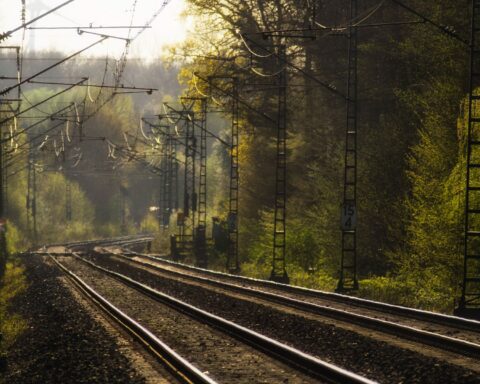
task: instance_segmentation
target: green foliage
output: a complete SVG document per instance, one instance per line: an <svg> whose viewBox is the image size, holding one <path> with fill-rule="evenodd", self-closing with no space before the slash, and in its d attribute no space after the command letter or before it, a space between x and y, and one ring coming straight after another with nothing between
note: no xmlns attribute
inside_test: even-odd
<svg viewBox="0 0 480 384"><path fill-rule="evenodd" d="M293 265L289 267L288 273L290 280L290 284L298 286L306 287L312 289L322 290L327 291L332 291L337 287L338 280L325 270L320 269L313 271L305 271L303 268Z"/></svg>
<svg viewBox="0 0 480 384"><path fill-rule="evenodd" d="M27 325L25 321L17 314L14 313L14 309L11 306L11 301L18 295L24 292L27 288L27 284L24 272L24 268L20 264L18 260L12 259L7 263L4 277L0 286L0 332L3 336L3 340L0 344L0 355L4 353L12 345L15 340L25 329Z"/></svg>
<svg viewBox="0 0 480 384"><path fill-rule="evenodd" d="M16 225L10 220L7 225L6 239L7 243L7 251L10 255L24 251L28 248L29 244L28 240L24 237Z"/></svg>
<svg viewBox="0 0 480 384"><path fill-rule="evenodd" d="M163 255L170 255L170 237L173 233L173 228L167 228L165 229L160 229L155 232L155 236L151 247L152 252L157 253Z"/></svg>
<svg viewBox="0 0 480 384"><path fill-rule="evenodd" d="M450 287L445 285L445 280L446 276L438 275L436 271L429 270L416 275L411 274L399 277L377 277L361 280L358 295L367 298L393 304L446 313L452 313L454 306L455 290Z"/></svg>
<svg viewBox="0 0 480 384"><path fill-rule="evenodd" d="M93 208L90 203L86 198L84 192L80 190L79 185L74 182L71 183L72 203L72 222L67 222L65 215L65 208L66 204L65 195L66 181L64 175L57 173L43 175L38 184L37 222L38 228L38 235L42 242L49 243L57 242L60 240L90 238L94 232L93 227L94 213Z"/></svg>
<svg viewBox="0 0 480 384"><path fill-rule="evenodd" d="M434 109L425 114L424 124L419 133L419 141L412 149L408 160L409 168L407 175L411 185L411 192L405 199L405 222L406 240L403 247L389 254L394 270L388 277L377 277L361 281L360 295L397 304L449 313L453 310L455 298L459 296L460 283L462 275L463 255L462 237L464 220L465 176L465 152L467 124L465 113L458 120L457 129L453 129L454 125L441 124L438 120L438 112Z"/></svg>
<svg viewBox="0 0 480 384"><path fill-rule="evenodd" d="M53 243L66 240L79 240L93 237L94 231L94 209L77 182L71 181L72 220L66 220L66 178L62 173L42 172L37 171L37 191L36 195L37 203L37 239L39 243ZM8 209L9 221L7 229L7 239L10 252L14 252L28 248L33 243L33 219L30 214L27 218L26 203L26 173L24 172L11 179L9 183L8 196Z"/></svg>
<svg viewBox="0 0 480 384"><path fill-rule="evenodd" d="M140 225L140 231L142 232L151 233L155 233L159 231L160 230L160 226L158 220L154 214L152 213L148 213L141 222Z"/></svg>
<svg viewBox="0 0 480 384"><path fill-rule="evenodd" d="M271 264L273 237L272 212L262 212L260 220L241 219L241 224L239 234L239 244L248 244L248 247L240 247L239 252L239 256L241 264L241 269L248 268L247 264L251 264L253 269L258 268L257 273L263 273L263 276L256 275L255 277L260 277L265 278L269 276L271 269Z"/></svg>
<svg viewBox="0 0 480 384"><path fill-rule="evenodd" d="M461 279L465 152L465 121L463 115L457 126L458 108L465 96L468 61L467 52L462 45L426 24L382 29L381 35L374 29L362 29L359 39L359 82L360 118L358 124L358 244L359 270L363 287L360 294L401 304L445 311L450 310ZM339 209L342 199L345 113L343 102L320 87L309 87L313 80L294 70L288 72L291 84L307 86L288 88L288 137L287 268L292 282L333 290L341 253L339 221ZM182 53L200 55L185 63L181 77L187 85L192 83L192 73L197 71L206 76L219 73L233 74L250 83L252 79L238 72L238 65L248 66L248 62L218 63L208 56L251 56L237 33L304 27L310 10L297 0L241 2L234 8L229 1L190 0L191 10L199 16L196 39L186 42ZM254 127L254 135L241 136L240 153L240 253L243 273L262 278L269 277L272 259L275 145L275 126L251 110L243 110L243 127ZM289 58L307 72L345 92L346 62L346 47L337 40L322 40L312 43L305 39L289 46ZM408 5L443 25L454 25L459 36L468 36L468 10L447 0L432 2L413 0ZM276 91L242 92L243 101L276 119ZM328 20L331 25L343 25L346 5L326 0L317 11L318 20ZM401 8L390 4L371 17L381 20L398 20L406 16ZM254 67L264 73L274 73L277 69L271 60L255 58ZM226 195L222 189L212 197L219 213L226 210ZM251 36L250 49L265 43ZM224 166L218 157L208 169ZM199 84L203 93L208 91L205 85Z"/></svg>
<svg viewBox="0 0 480 384"><path fill-rule="evenodd" d="M307 286L312 288L333 289L334 286L331 267L329 261L319 243L317 234L312 227L297 219L292 219L287 222L286 256L287 272L293 284ZM248 239L249 247L241 265L242 274L264 279L269 277L271 270L271 263L273 251L273 237L272 212L263 212L261 222L251 222L242 226L243 230L240 235L241 239Z"/></svg>
<svg viewBox="0 0 480 384"><path fill-rule="evenodd" d="M358 203L358 249L362 296L429 309L450 311L461 277L465 152L465 115L458 119L458 106L465 102L468 57L464 46L426 24L407 26L363 29L359 37L359 68ZM304 74L309 73L344 94L347 64L345 39L302 39L288 46L288 57L304 71L289 71L288 106L288 137L287 268L292 283L322 289L334 289L341 250L339 220L342 194L345 141L345 102ZM169 236L177 228L160 229L156 217L146 212L145 201L156 206L158 186L156 178L138 183L133 179L134 161L130 158L121 163L126 177L108 176L92 180L90 176L80 176L73 189L74 220L67 223L64 218L64 176L43 172L38 183L38 217L40 242L58 241L58 232L68 239L92 236L94 226L100 235L112 236L140 229L155 232L154 251L163 252L169 248ZM173 52L173 57L192 54L178 74L182 83L189 86L188 96L209 92L207 84L194 82L192 74L237 76L241 82L252 83L251 73L237 70L253 64L256 70L265 74L278 72L278 62L266 58L249 61L250 53L238 33L285 29L304 29L311 15L303 0L283 0L233 3L226 0L189 0L189 11L198 15L195 37ZM270 275L272 257L277 91L274 86L254 92L242 92L242 99L253 108L240 108L240 199L239 210L240 256L243 274L264 278ZM85 127L85 133L124 143L123 133L135 133L138 126L138 112L133 99L123 95L101 110ZM218 143L209 148L208 173L208 214L224 219L228 208L229 151ZM9 185L9 213L13 221L8 234L14 248L25 247L21 240L30 234L25 209L26 174L23 170ZM408 4L443 25L454 25L459 35L468 35L468 9L448 0L430 2L411 0ZM85 159L77 169L88 172L105 159L105 143L100 140L80 143ZM317 20L328 20L329 25L345 25L346 3L325 0L317 10ZM229 143L230 114L225 112L222 118L214 117L208 122L209 128ZM397 6L385 4L370 20L403 20L406 12ZM211 252L211 265L222 269L226 258L224 252ZM53 94L53 90L37 89L27 96L32 102ZM231 97L214 94L225 111L230 110ZM264 45L266 41L260 36L251 40L249 49ZM60 108L64 98L48 105L51 111ZM218 80L221 89L230 89L229 80ZM38 164L47 165L48 149L45 156L39 156ZM78 102L85 96L80 90L73 96ZM57 159L51 166L57 169L65 166ZM145 108L156 109L154 101ZM232 60L215 60L226 56ZM121 186L123 194L115 193Z"/></svg>

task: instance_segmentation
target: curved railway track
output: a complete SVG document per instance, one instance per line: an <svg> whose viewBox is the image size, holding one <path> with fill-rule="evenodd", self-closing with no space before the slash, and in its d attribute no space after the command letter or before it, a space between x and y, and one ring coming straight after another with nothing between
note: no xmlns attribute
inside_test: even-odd
<svg viewBox="0 0 480 384"><path fill-rule="evenodd" d="M411 308L335 293L316 290L268 281L203 269L188 265L171 261L163 258L130 251L127 251L122 254L115 254L115 256L128 256L132 261L137 262L135 258L139 258L151 261L160 266L169 267L162 270L174 272L180 270L188 271L190 276L208 276L213 280L228 281L238 284L246 284L260 288L297 295L303 297L310 297L314 299L319 299L334 303L344 304L352 307L369 309L383 313L406 317L418 320L455 328L475 332L480 332L480 321Z"/></svg>
<svg viewBox="0 0 480 384"><path fill-rule="evenodd" d="M480 358L480 322L476 321L398 306L342 295L296 287L265 281L213 272L168 261L146 255L129 252L129 256L118 254L113 255L128 262L159 271L176 279L188 280L232 292L293 308L312 314L350 323L429 346L474 358ZM451 334L460 334L460 337L452 337ZM437 325L436 329L432 330L432 324ZM363 310L358 314L358 308Z"/></svg>
<svg viewBox="0 0 480 384"><path fill-rule="evenodd" d="M274 359L278 360L315 379L325 383L374 383L371 381L328 363L241 326L176 299L155 290L128 277L106 269L76 255L75 259L80 261L91 269L110 277L154 300L163 304L202 323L207 324L240 341L247 344ZM130 332L141 336L143 344L147 345L150 349L160 350L162 354L170 349L162 345L158 338L150 331L131 318L125 318L118 309L113 316L128 326ZM168 357L169 364L173 367L172 371L178 371L189 380L184 382L194 382L205 383L212 379L198 371L191 373L189 369L195 367L178 357ZM95 297L96 302L104 309L112 310L115 306L97 293L61 262L56 260L57 265L81 286L82 291L87 293L89 297ZM196 375L200 375L197 380Z"/></svg>
<svg viewBox="0 0 480 384"><path fill-rule="evenodd" d="M99 246L122 246L122 247L135 245L136 244L144 244L150 242L154 239L154 236L150 234L141 234L137 235L128 235L117 237L102 239L85 240L68 242L62 243L58 243L44 244L42 249L34 252L40 254L48 254L48 249L51 248L60 247L67 248L72 251L77 250L93 250L94 247Z"/></svg>

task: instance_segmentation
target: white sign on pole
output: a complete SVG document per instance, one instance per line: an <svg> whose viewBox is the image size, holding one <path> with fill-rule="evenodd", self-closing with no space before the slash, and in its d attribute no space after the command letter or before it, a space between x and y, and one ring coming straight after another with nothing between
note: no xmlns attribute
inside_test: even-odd
<svg viewBox="0 0 480 384"><path fill-rule="evenodd" d="M352 202L348 202L344 204L343 205L341 209L341 229L344 230L355 230L356 228L356 207L354 203Z"/></svg>

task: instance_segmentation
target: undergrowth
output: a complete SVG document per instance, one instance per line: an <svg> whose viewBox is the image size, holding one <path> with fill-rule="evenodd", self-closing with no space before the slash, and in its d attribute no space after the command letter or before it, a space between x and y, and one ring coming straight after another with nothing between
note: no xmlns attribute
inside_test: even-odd
<svg viewBox="0 0 480 384"><path fill-rule="evenodd" d="M24 268L17 259L11 259L6 265L5 274L0 286L0 332L2 335L2 339L0 342L0 355L5 356L7 351L11 346L19 335L26 329L27 323L20 315L16 314L11 306L12 300L18 295L26 291L27 285Z"/></svg>

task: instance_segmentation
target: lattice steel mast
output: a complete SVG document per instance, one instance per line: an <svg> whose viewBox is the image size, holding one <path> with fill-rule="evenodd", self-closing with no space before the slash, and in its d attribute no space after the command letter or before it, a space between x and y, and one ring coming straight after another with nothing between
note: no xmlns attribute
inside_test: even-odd
<svg viewBox="0 0 480 384"><path fill-rule="evenodd" d="M185 143L184 145L185 149L184 184L183 207L183 219L180 226L180 249L184 252L188 252L191 245L194 239L195 217L196 205L195 178L195 155L196 149L194 125L194 114L189 111L184 123Z"/></svg>
<svg viewBox="0 0 480 384"><path fill-rule="evenodd" d="M228 235L227 264L227 269L229 273L239 273L240 269L238 254L238 211L239 179L239 161L238 157L239 153L239 113L238 90L238 78L232 77L232 109L231 136L230 159L229 203L229 210L227 219Z"/></svg>
<svg viewBox="0 0 480 384"><path fill-rule="evenodd" d="M456 313L465 316L480 318L480 109L478 104L480 100L480 0L472 0L471 28L470 63L469 108L467 142L467 155L466 178L464 245L464 272L461 298Z"/></svg>
<svg viewBox="0 0 480 384"><path fill-rule="evenodd" d="M5 152L4 143L0 141L0 179L1 183L0 188L0 217L2 220L0 231L0 278L2 278L4 274L8 255L7 255L6 232L6 221L5 217L6 205L6 183ZM3 137L2 132L2 126L0 126L0 137Z"/></svg>
<svg viewBox="0 0 480 384"><path fill-rule="evenodd" d="M72 195L71 182L67 174L65 174L65 192L66 206L65 205L66 212L66 221L68 222L72 221Z"/></svg>
<svg viewBox="0 0 480 384"><path fill-rule="evenodd" d="M160 170L160 193L159 216L160 224L164 227L168 227L169 223L170 215L170 186L171 182L170 177L170 158L170 126L166 126L167 131L162 135L163 137L160 156L161 156Z"/></svg>
<svg viewBox="0 0 480 384"><path fill-rule="evenodd" d="M173 188L172 182L173 178L173 168L172 147L173 141L171 135L171 130L170 125L167 129L167 133L166 142L167 147L166 160L167 164L166 169L167 167L166 178L166 191L165 189L166 197L166 209L164 213L164 225L169 226L170 221L170 217L173 210L173 204L172 200Z"/></svg>
<svg viewBox="0 0 480 384"><path fill-rule="evenodd" d="M208 264L206 248L206 228L207 206L207 130L207 98L200 98L200 151L199 155L200 159L199 170L198 208L198 224L196 229L195 246L196 264L202 268L207 268Z"/></svg>
<svg viewBox="0 0 480 384"><path fill-rule="evenodd" d="M177 140L171 139L171 159L172 181L172 209L178 212L179 206L179 168L177 156Z"/></svg>
<svg viewBox="0 0 480 384"><path fill-rule="evenodd" d="M32 237L32 241L35 246L37 242L37 225L36 214L37 210L36 197L36 172L35 161L36 161L34 149L30 147L29 154L28 173L26 206L27 210L27 225L30 233Z"/></svg>
<svg viewBox="0 0 480 384"><path fill-rule="evenodd" d="M275 180L274 228L273 235L274 235L273 248L272 269L270 279L282 283L288 284L289 280L286 268L285 252L286 250L286 191L287 187L286 182L287 132L286 128L287 122L287 72L286 67L278 73L278 103L277 126L276 172ZM285 45L278 45L278 62L279 66L283 66L286 61L286 49Z"/></svg>
<svg viewBox="0 0 480 384"><path fill-rule="evenodd" d="M348 62L347 99L346 103L347 115L347 125L345 146L344 169L344 182L343 203L341 215L342 234L341 247L341 257L340 274L337 291L358 290L357 269L357 233L356 224L357 202L357 69L357 27L354 25L349 25L348 30ZM350 4L349 19L352 24L358 14L358 7L357 0L351 0Z"/></svg>

